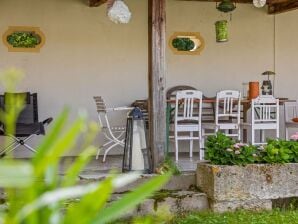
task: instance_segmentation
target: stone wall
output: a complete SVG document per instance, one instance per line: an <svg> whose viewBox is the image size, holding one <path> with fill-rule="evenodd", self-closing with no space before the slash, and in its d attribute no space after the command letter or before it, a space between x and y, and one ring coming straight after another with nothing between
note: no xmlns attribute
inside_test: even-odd
<svg viewBox="0 0 298 224"><path fill-rule="evenodd" d="M295 197L298 197L298 164L278 164L274 165L266 164L252 164L245 166L225 166L205 164L199 164L197 170L197 186L205 193L206 193L211 203L210 205L213 210L219 212L241 208L257 210L262 209L272 209L272 199Z"/></svg>

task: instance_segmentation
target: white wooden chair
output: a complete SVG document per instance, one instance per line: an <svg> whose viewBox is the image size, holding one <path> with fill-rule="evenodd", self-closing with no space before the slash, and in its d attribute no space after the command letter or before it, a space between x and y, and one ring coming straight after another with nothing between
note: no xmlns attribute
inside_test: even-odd
<svg viewBox="0 0 298 224"><path fill-rule="evenodd" d="M206 130L214 130L215 132L222 131L228 136L235 137L240 141L241 135L240 119L241 109L241 94L239 91L231 90L225 90L217 93L216 97L215 114L215 123L202 123L202 128L204 137L211 134L214 134L214 132L206 134Z"/></svg>
<svg viewBox="0 0 298 224"><path fill-rule="evenodd" d="M286 140L289 140L289 129L298 129L298 123L293 121L292 119L298 117L298 102L296 101L294 102L286 102L284 103L284 107L285 125L285 134Z"/></svg>
<svg viewBox="0 0 298 224"><path fill-rule="evenodd" d="M108 113L114 112L127 111L133 109L132 107L125 107L107 108L105 103L102 97L100 96L96 96L92 97L94 98L96 104L98 116L99 123L102 129L102 132L107 142L105 143L100 147L99 148L97 152L96 159L98 159L100 152L101 149L105 150L104 151L103 162L105 162L106 158L107 155L110 150L117 146L124 147L125 134L126 130L126 126L111 126L109 119Z"/></svg>
<svg viewBox="0 0 298 224"><path fill-rule="evenodd" d="M275 130L276 134L276 138L279 138L279 100L275 98L272 96L260 96L252 100L251 107L251 123L245 123L243 124L243 128L250 128L251 132L251 144L256 145L261 145L266 144L264 136L265 132L265 130ZM256 142L255 137L255 132L256 130L260 130L260 142Z"/></svg>
<svg viewBox="0 0 298 224"><path fill-rule="evenodd" d="M193 90L184 90L182 91L178 91L176 95L175 112L174 128L175 148L176 161L178 161L178 154L179 150L178 141L181 140L186 140L190 141L190 159L193 154L193 140L198 140L200 149L200 159L203 159L202 142L201 124L202 104L202 99L203 95L201 91ZM188 135L180 135L180 133L188 133ZM196 133L194 137L194 132Z"/></svg>

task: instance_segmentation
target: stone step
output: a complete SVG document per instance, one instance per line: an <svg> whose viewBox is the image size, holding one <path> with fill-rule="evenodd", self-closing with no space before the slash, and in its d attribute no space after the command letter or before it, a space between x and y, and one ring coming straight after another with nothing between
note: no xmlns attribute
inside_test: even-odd
<svg viewBox="0 0 298 224"><path fill-rule="evenodd" d="M173 215L175 214L179 214L187 212L192 212L205 211L209 209L209 205L208 200L206 194L200 192L192 191L168 191L164 190L156 193L152 198L147 199L142 203L134 210L127 214L127 217L136 216L143 216L149 214L157 214L161 212L167 212ZM122 194L114 194L111 201L119 199L124 195Z"/></svg>
<svg viewBox="0 0 298 224"><path fill-rule="evenodd" d="M166 185L162 187L162 189L171 190L185 190L194 189L196 185L196 176L195 172L183 172L181 175L173 176L170 180ZM134 182L126 186L121 188L114 192L115 193L120 193L128 191L149 180L155 176L157 175L155 174L143 174ZM82 174L78 177L80 177L80 183L82 184L97 181L103 180L106 176L108 174L100 174L96 173L92 174L88 173L89 174Z"/></svg>

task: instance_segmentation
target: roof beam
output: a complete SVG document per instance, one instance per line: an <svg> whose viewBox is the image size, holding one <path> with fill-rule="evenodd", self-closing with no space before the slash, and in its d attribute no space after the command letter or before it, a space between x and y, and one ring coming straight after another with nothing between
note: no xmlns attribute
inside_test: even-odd
<svg viewBox="0 0 298 224"><path fill-rule="evenodd" d="M97 7L107 2L107 0L88 0L88 3L89 7Z"/></svg>
<svg viewBox="0 0 298 224"><path fill-rule="evenodd" d="M271 14L276 14L285 12L293 10L298 9L298 1L296 0L290 0L281 2L277 3L273 3L273 1L270 5L270 2L268 8L268 13Z"/></svg>
<svg viewBox="0 0 298 224"><path fill-rule="evenodd" d="M202 1L207 2L221 2L221 0L179 0L182 1L199 1L204 2ZM233 0L233 2L240 3L252 3L252 0Z"/></svg>

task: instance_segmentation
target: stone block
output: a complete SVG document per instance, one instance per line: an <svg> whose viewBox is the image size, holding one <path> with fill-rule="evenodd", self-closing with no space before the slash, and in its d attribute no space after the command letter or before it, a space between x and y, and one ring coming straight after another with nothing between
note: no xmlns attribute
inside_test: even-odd
<svg viewBox="0 0 298 224"><path fill-rule="evenodd" d="M273 206L268 204L268 200L280 198L298 197L298 164L293 163L291 164L250 164L246 166L229 166L205 164L198 164L197 173L197 187L204 192L213 203L214 204L219 204L214 207L215 211L217 206L222 206L226 205L227 210L230 207L234 209L244 207L258 207L257 204L264 205L265 209ZM236 207L231 203L235 203ZM217 210L223 210L222 208Z"/></svg>

